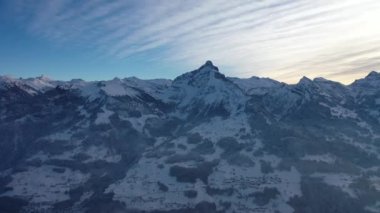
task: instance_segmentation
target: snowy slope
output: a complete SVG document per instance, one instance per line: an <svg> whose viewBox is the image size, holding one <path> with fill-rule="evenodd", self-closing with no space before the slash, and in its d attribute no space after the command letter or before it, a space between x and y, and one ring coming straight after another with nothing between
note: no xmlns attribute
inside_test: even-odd
<svg viewBox="0 0 380 213"><path fill-rule="evenodd" d="M22 79L0 76L0 212L203 212L250 212L273 213L283 212L332 213L378 212L380 191L380 73L374 72L348 86L322 78L310 79L304 77L298 83L290 85L265 78L254 77L246 79L225 77L211 61L207 62L198 69L179 76L173 80L142 80L135 77L89 82L78 79L67 81L56 81L43 77Z"/></svg>
<svg viewBox="0 0 380 213"><path fill-rule="evenodd" d="M235 78L228 78L230 79L247 94L250 95L261 95L265 94L269 92L273 89L277 89L283 85L283 84L274 80L268 78L264 78L252 77L250 78L245 79Z"/></svg>
<svg viewBox="0 0 380 213"><path fill-rule="evenodd" d="M35 78L21 79L17 79L7 76L0 76L0 88L6 89L5 88L17 87L21 89L31 95L34 95L38 93L44 92L48 90L52 89L56 86L56 82L55 82L48 78L44 76L42 76Z"/></svg>

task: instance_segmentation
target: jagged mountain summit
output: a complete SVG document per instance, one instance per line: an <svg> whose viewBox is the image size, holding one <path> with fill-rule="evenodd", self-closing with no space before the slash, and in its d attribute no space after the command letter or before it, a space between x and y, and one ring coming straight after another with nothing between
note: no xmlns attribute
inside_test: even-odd
<svg viewBox="0 0 380 213"><path fill-rule="evenodd" d="M44 77L17 79L5 76L0 76L0 212L228 212L309 213L332 212L337 213L380 212L380 73L374 72L348 86L321 78L311 79L304 77L296 84L290 85L266 78L253 77L246 79L226 77L208 60L202 67L171 80L142 80L134 77L107 81L88 82L81 80L57 81Z"/></svg>

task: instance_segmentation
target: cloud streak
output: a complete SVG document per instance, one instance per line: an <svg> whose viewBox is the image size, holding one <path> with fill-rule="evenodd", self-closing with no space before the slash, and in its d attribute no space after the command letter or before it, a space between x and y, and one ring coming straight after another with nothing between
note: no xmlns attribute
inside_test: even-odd
<svg viewBox="0 0 380 213"><path fill-rule="evenodd" d="M380 18L380 2L376 0L321 0L317 1L297 0L288 1L284 0L239 0L235 1L221 0L195 1L191 0L119 0L107 1L101 0L85 1L63 0L43 0L39 1L23 0L14 0L13 4L15 16L23 18L19 21L30 33L60 44L69 44L76 43L87 48L92 48L100 54L120 60L141 55L150 60L158 60L164 63L182 63L190 67L209 59L214 60L218 64L229 68L227 74L245 77L254 75L270 77L287 82L295 82L303 75L311 77L323 76L347 83L356 77L361 76L372 69L378 69L380 54L380 26L377 22Z"/></svg>

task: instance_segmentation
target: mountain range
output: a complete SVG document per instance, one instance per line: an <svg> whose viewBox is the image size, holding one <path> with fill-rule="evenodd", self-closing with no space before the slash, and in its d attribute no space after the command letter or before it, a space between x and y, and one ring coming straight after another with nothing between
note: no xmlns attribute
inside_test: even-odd
<svg viewBox="0 0 380 213"><path fill-rule="evenodd" d="M267 78L254 77L245 79L226 77L210 60L198 69L179 76L173 80L160 79L152 80L142 80L134 77L107 81L84 81L79 79L68 81L55 81L45 77L18 79L5 76L0 76L0 212L193 212L338 213L380 212L380 73L373 71L364 78L347 85L321 78L311 79L304 77L296 84L286 84Z"/></svg>

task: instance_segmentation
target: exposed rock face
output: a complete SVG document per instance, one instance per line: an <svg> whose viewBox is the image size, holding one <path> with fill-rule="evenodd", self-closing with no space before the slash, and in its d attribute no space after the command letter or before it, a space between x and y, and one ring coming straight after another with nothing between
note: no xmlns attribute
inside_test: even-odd
<svg viewBox="0 0 380 213"><path fill-rule="evenodd" d="M269 79L253 77L248 79L229 78L220 73L218 68L209 61L198 69L180 76L173 80L141 80L136 78L116 79L109 81L89 82L74 80L68 82L56 81L43 77L28 79L15 79L0 76L0 212L221 212L354 212L380 212L380 73L374 72L348 86L320 78L312 80L303 77L298 84L289 85Z"/></svg>

